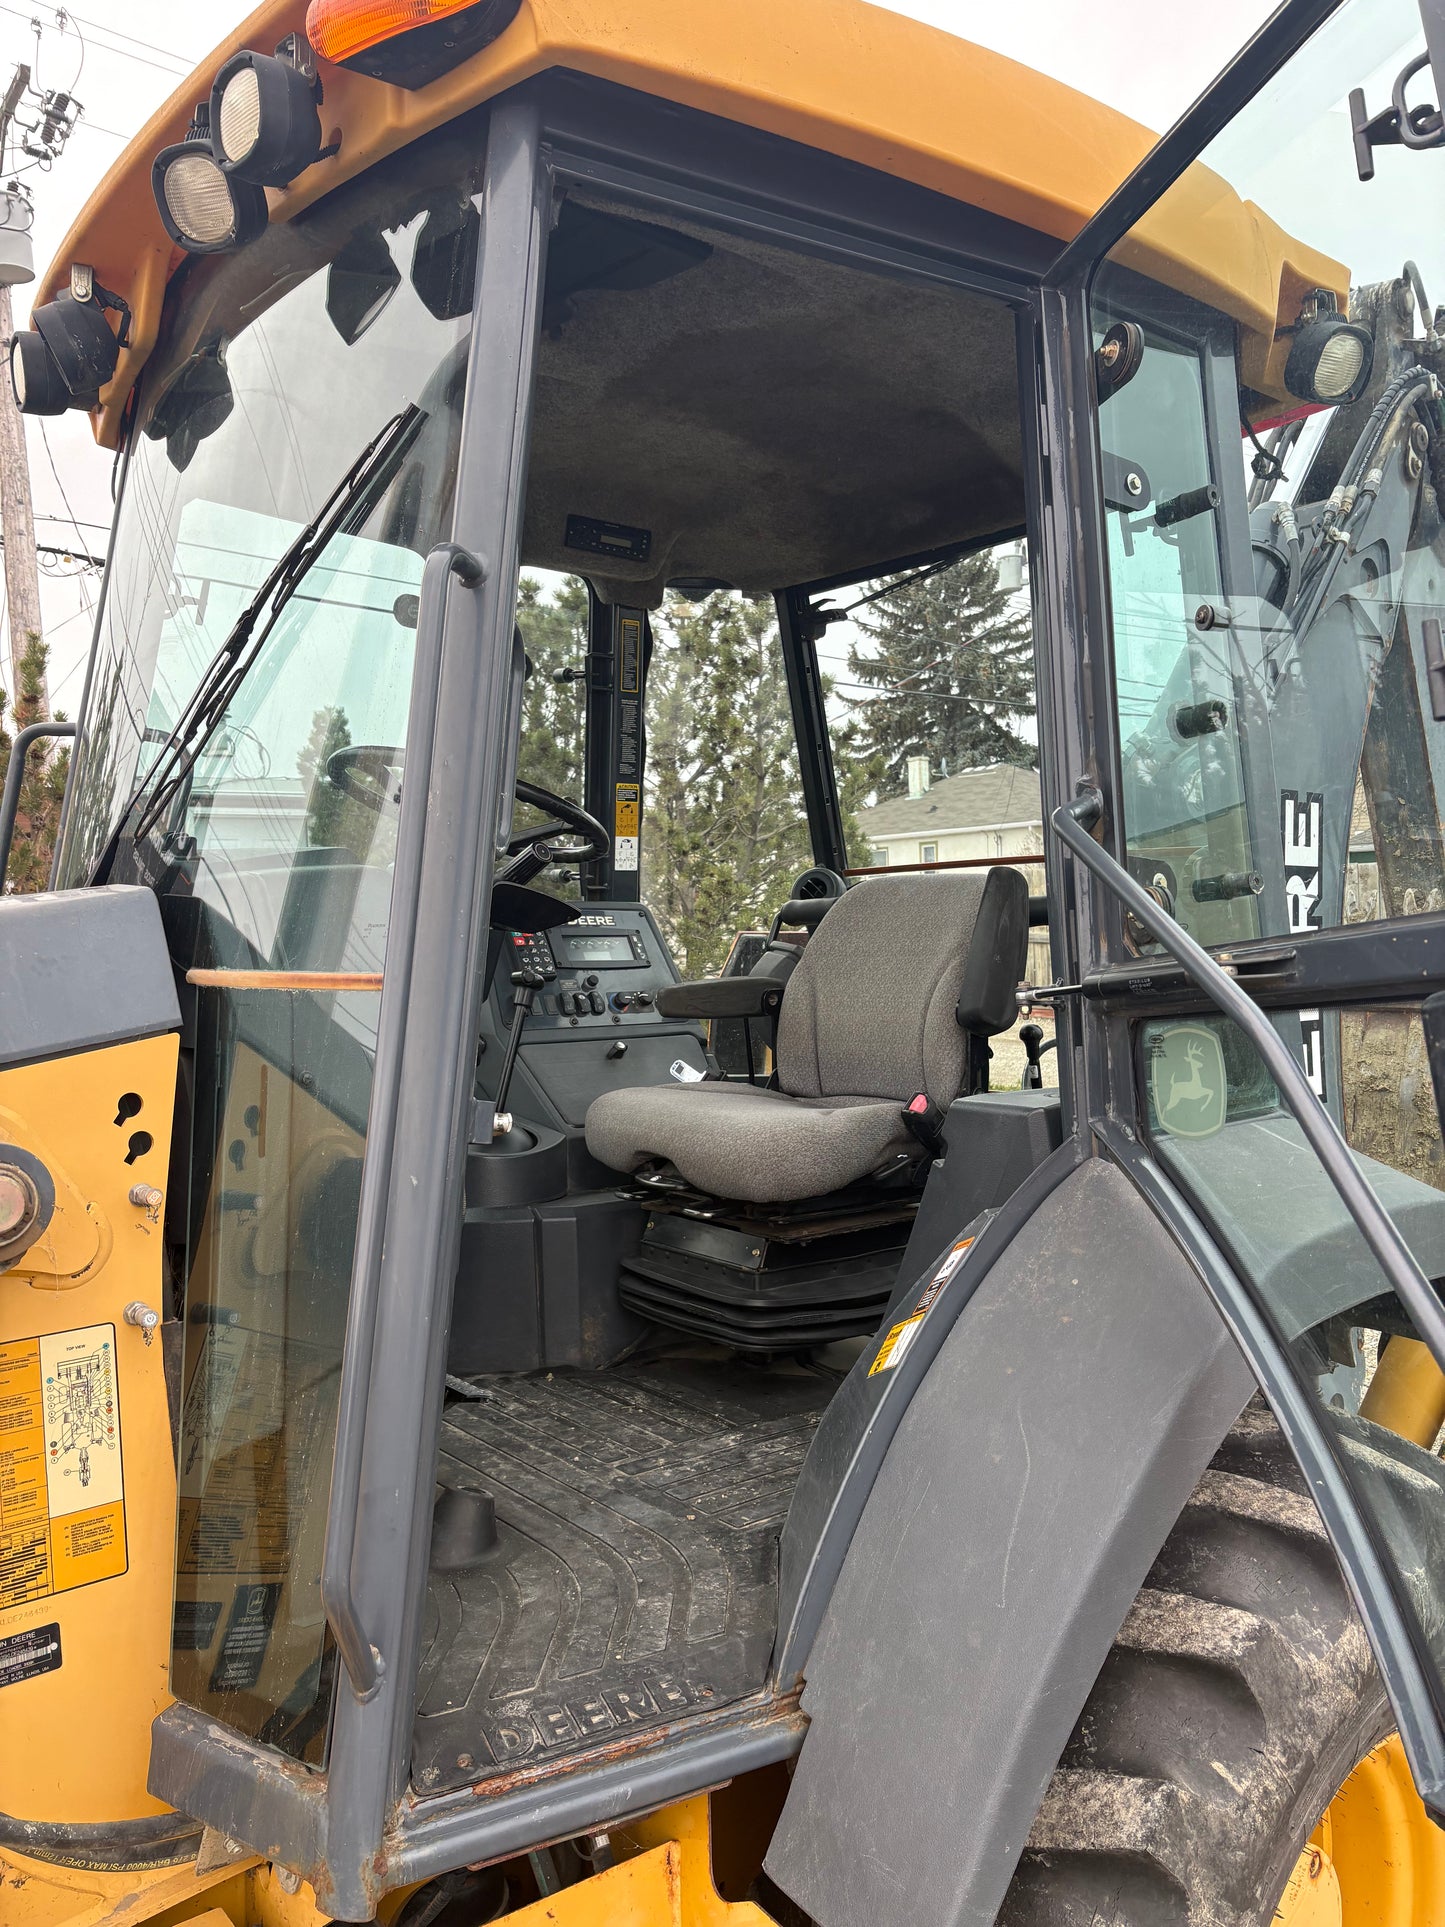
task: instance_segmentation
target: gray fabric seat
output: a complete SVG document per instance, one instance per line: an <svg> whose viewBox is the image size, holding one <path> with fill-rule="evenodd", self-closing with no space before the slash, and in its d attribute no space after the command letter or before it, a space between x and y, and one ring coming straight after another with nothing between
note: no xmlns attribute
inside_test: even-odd
<svg viewBox="0 0 1445 1927"><path fill-rule="evenodd" d="M903 1121L902 1108L920 1092L945 1109L966 1084L971 1037L984 1037L1012 1026L1027 942L1029 897L1020 872L1002 868L985 872L940 873L867 879L835 903L811 937L782 997L776 1049L777 1091L718 1081L616 1090L596 1099L586 1114L586 1141L594 1158L623 1173L662 1159L696 1188L721 1198L768 1204L824 1195L864 1178L915 1141Z"/></svg>

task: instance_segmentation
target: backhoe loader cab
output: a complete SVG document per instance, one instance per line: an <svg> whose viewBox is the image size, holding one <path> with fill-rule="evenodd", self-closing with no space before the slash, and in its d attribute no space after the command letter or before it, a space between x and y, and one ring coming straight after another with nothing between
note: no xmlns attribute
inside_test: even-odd
<svg viewBox="0 0 1445 1927"><path fill-rule="evenodd" d="M1436 1092L1445 1089L1445 548L1441 537L1445 22L1437 0L1290 0L1165 139L997 55L850 0L678 7L672 0L268 0L130 146L70 235L10 363L25 409L87 408L123 479L51 891L0 906L0 1924L324 1922L955 1923L1425 1923L1445 1916L1445 1180Z"/></svg>

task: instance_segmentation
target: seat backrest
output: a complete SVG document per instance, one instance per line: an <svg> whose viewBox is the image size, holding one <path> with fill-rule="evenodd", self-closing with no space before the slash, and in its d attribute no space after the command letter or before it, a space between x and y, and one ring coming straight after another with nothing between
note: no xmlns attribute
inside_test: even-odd
<svg viewBox="0 0 1445 1927"><path fill-rule="evenodd" d="M865 1096L907 1101L922 1091L942 1107L952 1102L965 1082L970 1034L983 1037L1011 1027L1016 1017L1015 991L1023 973L1028 939L1028 890L1021 871L1001 867L985 871L938 872L866 879L835 902L810 938L787 985L779 1017L776 1057L780 1088L800 1097Z"/></svg>

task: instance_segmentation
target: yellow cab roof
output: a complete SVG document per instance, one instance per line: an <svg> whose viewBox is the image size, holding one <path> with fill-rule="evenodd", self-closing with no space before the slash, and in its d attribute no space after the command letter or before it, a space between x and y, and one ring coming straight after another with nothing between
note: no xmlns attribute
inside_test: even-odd
<svg viewBox="0 0 1445 1927"><path fill-rule="evenodd" d="M607 80L838 155L1067 242L1154 144L1150 131L1097 101L1005 57L861 0L621 0L523 0L518 16L493 44L422 89L411 91L322 63L324 136L341 147L285 189L268 191L272 222L290 218L340 184L429 130L537 74L560 68ZM94 418L98 439L114 446L124 403L156 338L166 282L185 256L168 241L153 200L150 165L161 148L184 139L194 109L223 61L242 48L269 52L286 34L303 30L307 0L264 0L134 137L82 210L40 287L38 301L52 297L77 261L131 304L132 336ZM1245 378L1266 392L1278 389L1276 325L1295 315L1301 293L1318 285L1347 293L1346 271L1290 238L1209 172L1196 166L1174 191L1154 221L1130 236L1129 263L1222 309L1242 324Z"/></svg>

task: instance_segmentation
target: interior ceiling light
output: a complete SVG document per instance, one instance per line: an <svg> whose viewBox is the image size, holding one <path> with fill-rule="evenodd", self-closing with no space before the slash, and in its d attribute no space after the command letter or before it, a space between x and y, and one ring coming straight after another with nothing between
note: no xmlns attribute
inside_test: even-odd
<svg viewBox="0 0 1445 1927"><path fill-rule="evenodd" d="M192 254L221 253L246 245L264 231L269 218L264 189L255 182L227 174L212 148L206 111L200 109L189 140L163 149L152 165L152 186L162 221L171 240Z"/></svg>
<svg viewBox="0 0 1445 1927"><path fill-rule="evenodd" d="M422 87L490 44L512 21L520 10L521 0L310 0L306 18L306 35L317 56L353 70L410 89Z"/></svg>
<svg viewBox="0 0 1445 1927"><path fill-rule="evenodd" d="M209 111L212 151L226 177L266 186L285 186L320 157L323 148L317 84L290 59L247 51L235 55L222 66L213 85Z"/></svg>
<svg viewBox="0 0 1445 1927"><path fill-rule="evenodd" d="M113 377L128 320L128 309L120 299L94 284L87 269L73 272L73 288L32 311L32 329L18 332L10 346L10 374L17 405L27 414L56 415L71 407L94 407L100 390ZM113 330L105 315L108 308L122 315L121 337Z"/></svg>
<svg viewBox="0 0 1445 1927"><path fill-rule="evenodd" d="M1316 296L1316 311L1297 325L1285 368L1284 381L1290 392L1305 401L1331 406L1357 399L1368 386L1373 366L1374 340L1369 330L1344 318L1334 307L1333 297L1320 291Z"/></svg>

